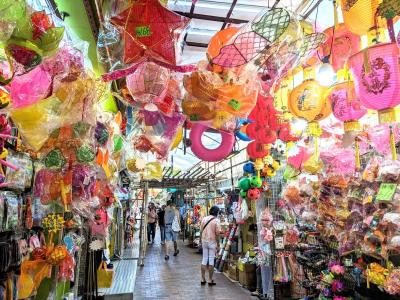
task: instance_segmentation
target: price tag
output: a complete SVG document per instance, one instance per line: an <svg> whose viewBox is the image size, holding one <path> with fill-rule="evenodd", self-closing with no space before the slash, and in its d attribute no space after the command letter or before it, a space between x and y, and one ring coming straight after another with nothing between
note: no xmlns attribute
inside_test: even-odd
<svg viewBox="0 0 400 300"><path fill-rule="evenodd" d="M151 36L150 26L139 26L135 28L136 36L139 37L146 37Z"/></svg>
<svg viewBox="0 0 400 300"><path fill-rule="evenodd" d="M275 248L278 249L284 249L284 240L283 236L279 236L275 238Z"/></svg>
<svg viewBox="0 0 400 300"><path fill-rule="evenodd" d="M380 186L378 193L376 197L376 200L381 201L391 201L396 191L397 185L398 184L390 183L382 183Z"/></svg>

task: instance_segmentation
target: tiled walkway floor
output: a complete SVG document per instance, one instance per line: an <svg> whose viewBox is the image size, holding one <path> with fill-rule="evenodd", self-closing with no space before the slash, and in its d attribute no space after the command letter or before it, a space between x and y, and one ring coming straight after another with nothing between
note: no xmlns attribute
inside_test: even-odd
<svg viewBox="0 0 400 300"><path fill-rule="evenodd" d="M164 259L164 251L160 243L158 233L155 244L148 246L147 255L144 263L144 267L138 267L135 287L134 300L153 300L157 299L170 300L179 300L183 299L188 300L243 300L258 299L250 296L250 292L242 288L237 284L230 281L222 274L215 274L214 279L217 285L212 287L200 285L200 273L201 255L196 253L195 249L184 246L180 239L179 244L180 254L176 257L170 256L170 260L166 262Z"/></svg>

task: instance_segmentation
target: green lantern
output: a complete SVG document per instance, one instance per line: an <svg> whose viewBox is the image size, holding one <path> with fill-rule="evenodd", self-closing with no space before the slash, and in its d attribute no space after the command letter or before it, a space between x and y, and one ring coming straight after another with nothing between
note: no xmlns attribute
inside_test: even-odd
<svg viewBox="0 0 400 300"><path fill-rule="evenodd" d="M247 191L245 190L240 190L240 196L244 199L245 199L247 195Z"/></svg>

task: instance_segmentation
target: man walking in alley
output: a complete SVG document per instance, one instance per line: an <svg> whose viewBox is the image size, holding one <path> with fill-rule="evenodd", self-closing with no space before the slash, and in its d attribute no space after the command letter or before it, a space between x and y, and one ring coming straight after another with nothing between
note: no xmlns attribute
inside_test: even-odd
<svg viewBox="0 0 400 300"><path fill-rule="evenodd" d="M169 260L169 249L172 241L174 245L174 256L177 256L179 254L179 250L177 246L177 238L180 230L179 217L179 212L176 208L174 203L171 200L167 201L167 206L165 210L164 223L165 221L165 238L166 242L165 249L165 260Z"/></svg>

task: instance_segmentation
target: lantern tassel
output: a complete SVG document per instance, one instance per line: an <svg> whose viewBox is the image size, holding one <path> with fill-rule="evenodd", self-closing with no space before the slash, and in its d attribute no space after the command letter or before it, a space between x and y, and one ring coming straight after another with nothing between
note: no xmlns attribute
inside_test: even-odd
<svg viewBox="0 0 400 300"><path fill-rule="evenodd" d="M314 140L315 152L315 156L316 160L319 160L319 152L318 137L316 136L314 136Z"/></svg>
<svg viewBox="0 0 400 300"><path fill-rule="evenodd" d="M360 152L359 143L359 139L357 136L355 139L355 165L356 171L360 170L361 169Z"/></svg>
<svg viewBox="0 0 400 300"><path fill-rule="evenodd" d="M397 155L395 142L395 138L392 125L389 126L390 130L390 145L392 156L392 158L395 162L397 159Z"/></svg>

